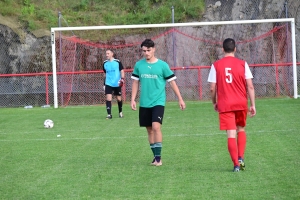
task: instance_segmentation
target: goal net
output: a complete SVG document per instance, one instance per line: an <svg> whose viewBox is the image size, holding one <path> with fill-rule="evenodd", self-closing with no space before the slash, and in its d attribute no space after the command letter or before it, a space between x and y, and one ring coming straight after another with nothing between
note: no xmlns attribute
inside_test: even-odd
<svg viewBox="0 0 300 200"><path fill-rule="evenodd" d="M147 38L151 38L156 43L156 56L168 63L177 77L177 83L185 100L206 100L210 99L209 85L207 79L211 63L223 57L222 46L223 39L234 38L237 44L236 57L247 61L254 76L253 81L257 97L272 97L287 96L297 98L299 82L297 78L297 73L295 45L294 19L271 19L267 20L235 21L163 24L106 26L52 28L52 48L54 107L70 105L84 105L101 104L105 102L103 87L103 79L102 62L106 60L105 53L107 49L113 50L117 59L121 61L125 69L125 84L122 88L124 101L130 100L131 92L131 75L135 62L142 58L140 47L141 42ZM172 101L177 99L167 84L167 100Z"/></svg>

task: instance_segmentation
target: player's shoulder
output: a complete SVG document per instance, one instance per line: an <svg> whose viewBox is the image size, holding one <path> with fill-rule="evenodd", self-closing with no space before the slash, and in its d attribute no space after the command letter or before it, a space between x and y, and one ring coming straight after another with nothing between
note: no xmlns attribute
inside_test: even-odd
<svg viewBox="0 0 300 200"><path fill-rule="evenodd" d="M169 70L170 66L169 65L166 61L159 59L158 60L156 63L156 65L160 65L159 66L164 68L164 69L168 68Z"/></svg>
<svg viewBox="0 0 300 200"><path fill-rule="evenodd" d="M214 62L215 66L216 65L220 63L227 62L230 60L230 62L239 63L244 63L247 61L237 58L238 57L229 56L228 57L224 57Z"/></svg>
<svg viewBox="0 0 300 200"><path fill-rule="evenodd" d="M104 64L108 62L110 60L104 60L103 63Z"/></svg>
<svg viewBox="0 0 300 200"><path fill-rule="evenodd" d="M241 66L245 67L247 64L247 62L245 60L237 58L236 57L234 62L237 66Z"/></svg>
<svg viewBox="0 0 300 200"><path fill-rule="evenodd" d="M135 65L137 66L147 63L145 58L138 60Z"/></svg>
<svg viewBox="0 0 300 200"><path fill-rule="evenodd" d="M212 66L216 67L224 62L223 59L224 58L217 60L214 62L213 62Z"/></svg>
<svg viewBox="0 0 300 200"><path fill-rule="evenodd" d="M236 60L238 62L245 63L246 61L242 59L235 57L233 57L235 61Z"/></svg>
<svg viewBox="0 0 300 200"><path fill-rule="evenodd" d="M163 60L160 59L159 58L157 62L164 65L168 65L169 66L167 62Z"/></svg>
<svg viewBox="0 0 300 200"><path fill-rule="evenodd" d="M114 61L119 63L122 62L118 59L114 59Z"/></svg>
<svg viewBox="0 0 300 200"><path fill-rule="evenodd" d="M235 62L245 63L246 61L236 57L227 57L230 59Z"/></svg>

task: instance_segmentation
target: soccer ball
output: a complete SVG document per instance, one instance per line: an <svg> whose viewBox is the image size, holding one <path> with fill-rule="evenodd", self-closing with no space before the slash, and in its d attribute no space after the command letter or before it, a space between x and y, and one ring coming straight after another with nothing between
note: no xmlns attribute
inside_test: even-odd
<svg viewBox="0 0 300 200"><path fill-rule="evenodd" d="M47 118L44 122L44 127L47 128L53 128L54 124L54 122L52 120L48 119Z"/></svg>

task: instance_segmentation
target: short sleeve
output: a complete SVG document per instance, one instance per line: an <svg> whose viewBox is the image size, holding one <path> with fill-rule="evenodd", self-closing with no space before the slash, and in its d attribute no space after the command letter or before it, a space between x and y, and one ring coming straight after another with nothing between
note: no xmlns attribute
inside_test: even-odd
<svg viewBox="0 0 300 200"><path fill-rule="evenodd" d="M208 78L208 82L215 83L216 83L216 71L214 65L212 64L209 74Z"/></svg>
<svg viewBox="0 0 300 200"><path fill-rule="evenodd" d="M246 61L245 64L245 79L252 79L253 77L252 73L251 72L248 64L247 63Z"/></svg>

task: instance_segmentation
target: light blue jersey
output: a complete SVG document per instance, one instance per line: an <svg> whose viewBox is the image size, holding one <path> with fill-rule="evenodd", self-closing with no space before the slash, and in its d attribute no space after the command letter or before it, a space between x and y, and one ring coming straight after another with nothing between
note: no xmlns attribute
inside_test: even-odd
<svg viewBox="0 0 300 200"><path fill-rule="evenodd" d="M106 85L113 87L119 87L119 83L118 83L121 78L121 74L120 71L123 70L123 66L121 62L117 59L113 59L112 61L108 60L105 60L103 64L103 71L104 71L106 75L105 84Z"/></svg>

